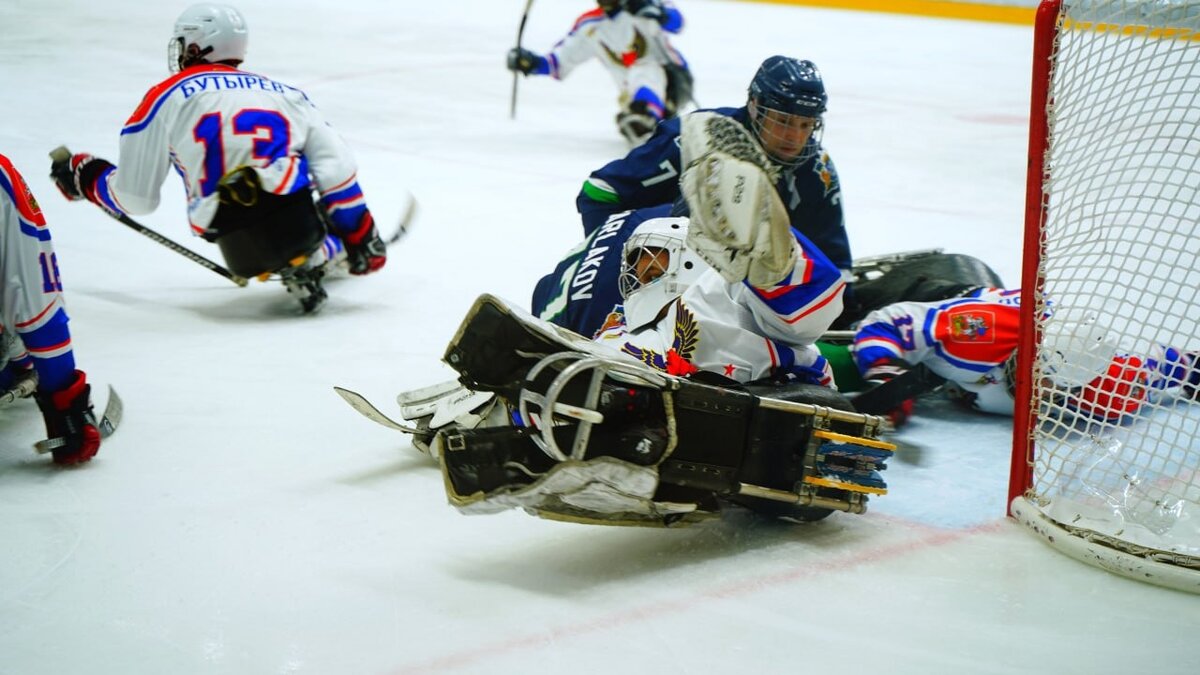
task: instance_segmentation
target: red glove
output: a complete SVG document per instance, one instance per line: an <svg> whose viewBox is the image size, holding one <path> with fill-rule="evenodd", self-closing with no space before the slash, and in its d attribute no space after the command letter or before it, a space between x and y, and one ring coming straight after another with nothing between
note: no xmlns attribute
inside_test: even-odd
<svg viewBox="0 0 1200 675"><path fill-rule="evenodd" d="M357 229L352 233L343 237L348 260L350 274L365 275L376 271L383 267L386 262L386 243L380 238L371 214L368 210L363 216Z"/></svg>
<svg viewBox="0 0 1200 675"><path fill-rule="evenodd" d="M90 201L96 202L95 193L96 184L101 175L113 166L109 161L84 153L76 153L64 162L53 162L51 169L51 176L59 190L68 200L75 201L86 199Z"/></svg>
<svg viewBox="0 0 1200 675"><path fill-rule="evenodd" d="M49 439L38 445L52 451L54 463L64 465L72 465L88 461L97 454L101 438L90 399L90 388L82 371L76 370L72 382L59 391L50 393L38 392L35 397L44 419Z"/></svg>

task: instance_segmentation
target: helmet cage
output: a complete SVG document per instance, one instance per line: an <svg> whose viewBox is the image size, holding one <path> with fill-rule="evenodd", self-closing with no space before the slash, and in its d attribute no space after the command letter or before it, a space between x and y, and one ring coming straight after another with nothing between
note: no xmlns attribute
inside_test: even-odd
<svg viewBox="0 0 1200 675"><path fill-rule="evenodd" d="M772 108L752 98L748 104L752 130L764 150L773 161L783 166L793 166L806 162L817 155L820 147L824 129L824 120L822 116L814 117L807 115L793 113L777 108ZM811 125L811 130L805 144L798 152L785 155L779 153L779 148L787 147L786 136L791 136L797 133L793 130L802 125Z"/></svg>
<svg viewBox="0 0 1200 675"><path fill-rule="evenodd" d="M771 56L764 61L753 78L748 89L748 108L752 130L775 161L785 166L801 163L816 156L823 127L823 116L827 108L828 96L820 73L813 62L782 56ZM811 126L811 133L804 147L793 150L798 125Z"/></svg>
<svg viewBox="0 0 1200 675"><path fill-rule="evenodd" d="M664 306L680 296L706 268L700 259L686 246L687 220L683 218L660 218L647 221L638 227L623 246L621 271L618 277L618 288L623 300L626 326L632 329L653 321Z"/></svg>

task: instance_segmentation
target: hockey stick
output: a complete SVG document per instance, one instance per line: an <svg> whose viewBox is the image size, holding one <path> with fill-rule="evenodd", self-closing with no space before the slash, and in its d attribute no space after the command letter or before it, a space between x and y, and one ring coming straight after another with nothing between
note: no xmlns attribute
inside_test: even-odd
<svg viewBox="0 0 1200 675"><path fill-rule="evenodd" d="M858 412L877 415L884 415L898 407L905 401L936 389L944 383L946 379L934 373L923 364L918 364L897 377L864 392L851 399L851 403Z"/></svg>
<svg viewBox="0 0 1200 675"><path fill-rule="evenodd" d="M111 436L116 430L123 416L123 402L110 384L108 390L109 397L103 414L97 425L102 440ZM37 442L34 446L37 453L42 454L50 452L67 444L67 439L61 438L48 439Z"/></svg>
<svg viewBox="0 0 1200 675"><path fill-rule="evenodd" d="M106 209L102 209L107 214L127 226L161 245L226 278L241 287L245 287L249 281L245 278L237 275L220 265L161 235L155 231L137 222L124 214L116 215ZM72 155L70 151L64 146L59 146L49 153L52 160L51 176L55 177L70 175L70 170L67 166Z"/></svg>
<svg viewBox="0 0 1200 675"><path fill-rule="evenodd" d="M388 237L384 242L389 246L398 242L407 235L415 218L417 211L417 202L414 196L410 195L410 200L407 208L400 220L397 230Z"/></svg>
<svg viewBox="0 0 1200 675"><path fill-rule="evenodd" d="M417 428L403 425L393 420L380 411L363 396L357 392L334 386L335 392L355 410L365 417L385 427L407 433L412 434L428 433L428 430L423 431Z"/></svg>
<svg viewBox="0 0 1200 675"><path fill-rule="evenodd" d="M521 49L523 35L533 0L526 0L524 11L519 26L516 42L516 49ZM513 75L512 89L510 107L510 119L515 119L515 115L517 99L518 78L519 73L514 70Z"/></svg>

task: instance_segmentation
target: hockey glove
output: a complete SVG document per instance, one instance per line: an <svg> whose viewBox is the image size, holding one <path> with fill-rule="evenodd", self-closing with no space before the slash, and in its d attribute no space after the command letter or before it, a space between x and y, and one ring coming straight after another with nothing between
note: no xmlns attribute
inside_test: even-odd
<svg viewBox="0 0 1200 675"><path fill-rule="evenodd" d="M794 269L798 258L799 246L792 233L787 213L769 175L754 164L714 150L684 169L680 183L681 191L690 206L691 223L687 236L687 244L729 283L747 282L758 288L770 288L782 282Z"/></svg>
<svg viewBox="0 0 1200 675"><path fill-rule="evenodd" d="M49 440L43 443L50 449L55 463L62 465L72 465L88 461L97 454L101 438L90 399L90 388L82 371L76 370L71 383L59 391L50 393L39 392L34 396L44 418Z"/></svg>
<svg viewBox="0 0 1200 675"><path fill-rule="evenodd" d="M545 73L549 71L548 65L544 57L524 48L517 47L510 50L507 55L507 69L511 71L519 72L527 76L534 73Z"/></svg>
<svg viewBox="0 0 1200 675"><path fill-rule="evenodd" d="M901 359L891 358L881 358L871 364L863 374L863 379L871 389L884 385L907 372L912 367L909 363ZM915 402L911 397L903 400L882 414L891 421L893 428L898 428L904 425L912 416Z"/></svg>
<svg viewBox="0 0 1200 675"><path fill-rule="evenodd" d="M348 264L350 273L354 275L365 275L376 271L383 267L387 258L385 242L381 239L375 226L371 213L367 211L363 216L356 230L343 238L347 255Z"/></svg>
<svg viewBox="0 0 1200 675"><path fill-rule="evenodd" d="M652 19L661 24L666 22L667 16L661 0L623 0L622 5L623 9L630 14L635 16Z"/></svg>
<svg viewBox="0 0 1200 675"><path fill-rule="evenodd" d="M95 194L96 184L98 180L105 171L114 168L112 164L106 160L84 153L76 153L64 162L52 162L51 176L59 190L68 200L75 201L86 199L90 201L96 202Z"/></svg>

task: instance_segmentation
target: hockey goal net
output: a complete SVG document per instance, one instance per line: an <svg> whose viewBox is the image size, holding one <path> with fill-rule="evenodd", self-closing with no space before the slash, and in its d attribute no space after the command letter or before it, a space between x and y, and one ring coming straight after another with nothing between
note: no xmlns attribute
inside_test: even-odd
<svg viewBox="0 0 1200 675"><path fill-rule="evenodd" d="M1200 403L1191 385L1200 335L1200 4L1167 0L1043 0L1036 18L1023 279L1023 326L1015 367L1016 408L1010 497L1011 514L1064 553L1114 572L1177 589L1200 592Z"/></svg>

